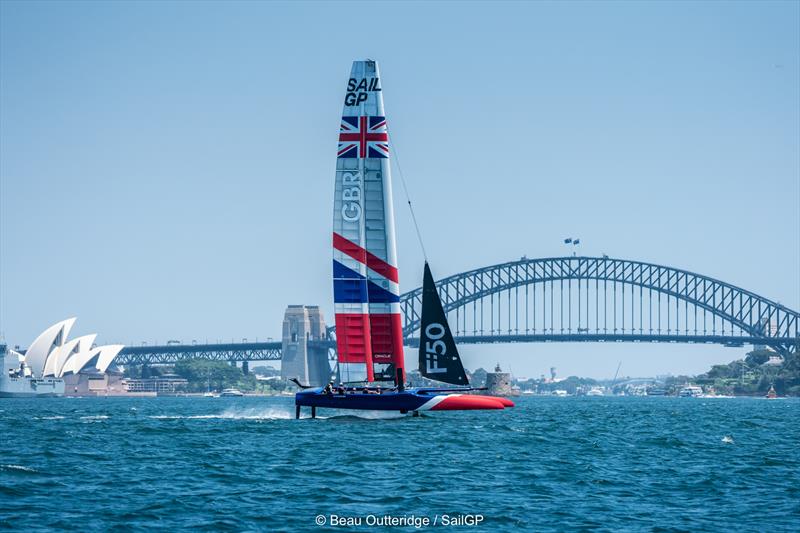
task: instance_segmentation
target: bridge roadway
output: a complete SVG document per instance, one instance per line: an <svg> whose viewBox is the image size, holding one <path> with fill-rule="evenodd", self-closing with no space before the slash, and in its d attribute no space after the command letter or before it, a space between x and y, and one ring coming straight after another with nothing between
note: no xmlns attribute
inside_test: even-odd
<svg viewBox="0 0 800 533"><path fill-rule="evenodd" d="M282 342L243 342L241 343L194 344L187 345L177 344L146 346L125 346L115 359L115 364L128 365L155 364L168 364L190 359L204 359L224 361L268 361L281 359Z"/></svg>
<svg viewBox="0 0 800 533"><path fill-rule="evenodd" d="M204 344L189 345L137 346L125 347L116 358L115 363L122 365L149 365L172 364L180 361L199 358L220 361L276 361L282 359L282 342L247 342L241 343ZM756 344L764 344L764 339L755 337L742 337L695 335L685 336L663 335L582 334L541 334L493 336L456 336L457 344L483 344L541 342L548 343L571 342L625 342L719 344L730 347L737 347ZM335 339L325 341L310 341L308 346L335 350ZM418 345L418 337L409 337L404 344L415 349ZM781 340L771 341L767 340L767 345L780 346Z"/></svg>

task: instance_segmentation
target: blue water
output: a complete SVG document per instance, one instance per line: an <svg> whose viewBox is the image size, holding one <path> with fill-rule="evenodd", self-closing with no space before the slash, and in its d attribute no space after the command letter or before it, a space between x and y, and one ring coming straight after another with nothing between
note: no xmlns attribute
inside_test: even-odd
<svg viewBox="0 0 800 533"><path fill-rule="evenodd" d="M435 413L418 418L396 415L343 415L294 421L292 398L0 399L0 528L28 531L72 529L77 531L134 530L276 531L377 530L412 531L416 528L366 526L368 515L438 520L424 530L518 531L615 530L800 531L800 400L640 398L521 398L516 408L500 412ZM484 516L479 526L442 527L443 519L476 514ZM362 519L362 527L330 527L331 515ZM322 528L314 523L320 514L327 523Z"/></svg>

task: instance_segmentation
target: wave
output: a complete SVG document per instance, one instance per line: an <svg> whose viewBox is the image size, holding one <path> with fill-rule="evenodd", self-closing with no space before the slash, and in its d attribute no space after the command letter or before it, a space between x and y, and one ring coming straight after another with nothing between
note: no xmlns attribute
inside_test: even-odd
<svg viewBox="0 0 800 533"><path fill-rule="evenodd" d="M15 471L25 472L32 473L38 473L38 470L28 467L20 465L10 464L0 464L0 470Z"/></svg>
<svg viewBox="0 0 800 533"><path fill-rule="evenodd" d="M109 416L107 415L91 415L87 416L81 416L80 419L85 420L104 420L109 418Z"/></svg>
<svg viewBox="0 0 800 533"><path fill-rule="evenodd" d="M58 415L54 415L56 416L51 416L33 417L35 421L36 420L60 420L65 418L64 416Z"/></svg>

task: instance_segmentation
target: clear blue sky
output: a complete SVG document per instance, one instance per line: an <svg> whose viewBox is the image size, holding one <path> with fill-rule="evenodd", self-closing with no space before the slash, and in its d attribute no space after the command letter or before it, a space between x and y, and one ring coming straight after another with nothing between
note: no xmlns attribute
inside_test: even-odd
<svg viewBox="0 0 800 533"><path fill-rule="evenodd" d="M13 2L0 2L0 328L9 344L27 345L39 331L61 318L79 316L75 333L98 332L98 342L153 342L277 337L287 303L320 304L331 318L330 239L335 143L345 84L352 59L369 57L380 60L387 113L437 278L514 258L563 255L562 237L580 235L586 255L602 254L672 265L728 281L798 309L800 305L800 10L799 2L443 3L311 3ZM691 346L530 344L463 348L468 368L499 361L519 375L538 375L554 364L561 374L610 376L621 359L624 374L695 373L740 356L744 350ZM421 278L422 256L394 176L402 290L415 288Z"/></svg>

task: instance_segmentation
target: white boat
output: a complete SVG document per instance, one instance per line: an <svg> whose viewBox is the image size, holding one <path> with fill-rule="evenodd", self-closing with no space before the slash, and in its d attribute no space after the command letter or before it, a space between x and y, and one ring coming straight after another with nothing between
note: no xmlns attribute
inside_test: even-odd
<svg viewBox="0 0 800 533"><path fill-rule="evenodd" d="M568 394L566 390L557 389L552 392L552 395L560 397L566 397Z"/></svg>
<svg viewBox="0 0 800 533"><path fill-rule="evenodd" d="M224 389L220 394L221 397L239 397L244 396L244 393L235 388L227 388L229 389Z"/></svg>
<svg viewBox="0 0 800 533"><path fill-rule="evenodd" d="M679 392L679 397L703 397L703 391L701 387L692 385L685 385Z"/></svg>
<svg viewBox="0 0 800 533"><path fill-rule="evenodd" d="M0 360L2 364L0 375L0 397L41 397L60 396L64 395L65 385L63 379L51 377L41 378L34 377L24 361L24 357L16 351L7 349L6 345L0 345Z"/></svg>
<svg viewBox="0 0 800 533"><path fill-rule="evenodd" d="M0 379L0 398L5 397L44 397L63 396L65 389L64 379L48 378L36 379L29 376L13 377L4 374Z"/></svg>
<svg viewBox="0 0 800 533"><path fill-rule="evenodd" d="M213 392L207 392L203 394L203 397L209 397L214 398L219 397L219 395Z"/></svg>
<svg viewBox="0 0 800 533"><path fill-rule="evenodd" d="M595 387L591 389L585 394L588 396L603 396L604 392L599 387Z"/></svg>

